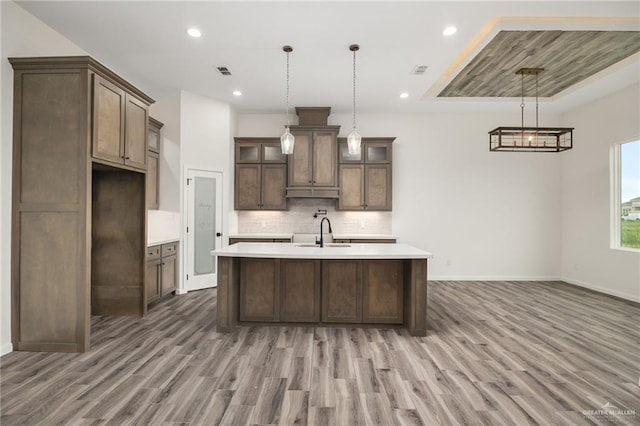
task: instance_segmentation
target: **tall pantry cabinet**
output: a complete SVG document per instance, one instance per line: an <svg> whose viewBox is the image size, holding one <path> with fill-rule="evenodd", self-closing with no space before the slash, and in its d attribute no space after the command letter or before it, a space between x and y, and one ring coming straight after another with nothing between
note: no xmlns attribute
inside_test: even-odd
<svg viewBox="0 0 640 426"><path fill-rule="evenodd" d="M90 57L47 57L43 58L9 58L14 70L14 117L12 227L12 339L15 350L81 352L90 349L90 315L142 315L146 313L145 290L146 256L146 211L145 204L148 107L154 100Z"/></svg>

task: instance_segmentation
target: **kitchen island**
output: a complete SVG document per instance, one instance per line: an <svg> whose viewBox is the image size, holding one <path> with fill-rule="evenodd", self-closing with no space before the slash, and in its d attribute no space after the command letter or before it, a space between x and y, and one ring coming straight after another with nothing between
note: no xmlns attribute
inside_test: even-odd
<svg viewBox="0 0 640 426"><path fill-rule="evenodd" d="M221 332L230 332L239 324L278 324L390 326L404 326L414 336L426 336L427 276L427 259L432 258L433 254L405 244L326 244L323 248L310 244L272 243L239 243L210 253L217 257L218 270L217 309L217 329Z"/></svg>

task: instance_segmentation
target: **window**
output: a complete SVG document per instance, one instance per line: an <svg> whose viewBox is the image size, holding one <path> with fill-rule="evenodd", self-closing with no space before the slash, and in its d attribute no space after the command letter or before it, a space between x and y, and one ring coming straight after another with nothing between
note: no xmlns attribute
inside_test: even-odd
<svg viewBox="0 0 640 426"><path fill-rule="evenodd" d="M614 147L613 160L613 180L614 184L613 209L612 246L618 248L640 250L640 140L620 144Z"/></svg>

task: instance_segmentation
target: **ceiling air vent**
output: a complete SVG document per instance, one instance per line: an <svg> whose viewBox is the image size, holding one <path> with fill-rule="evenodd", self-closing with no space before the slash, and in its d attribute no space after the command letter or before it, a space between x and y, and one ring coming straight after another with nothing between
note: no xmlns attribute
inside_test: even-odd
<svg viewBox="0 0 640 426"><path fill-rule="evenodd" d="M231 74L227 67L217 67L217 69L220 73L221 74L226 76L230 76Z"/></svg>
<svg viewBox="0 0 640 426"><path fill-rule="evenodd" d="M429 67L425 65L417 65L419 66L415 66L411 73L413 75L423 75L427 69Z"/></svg>

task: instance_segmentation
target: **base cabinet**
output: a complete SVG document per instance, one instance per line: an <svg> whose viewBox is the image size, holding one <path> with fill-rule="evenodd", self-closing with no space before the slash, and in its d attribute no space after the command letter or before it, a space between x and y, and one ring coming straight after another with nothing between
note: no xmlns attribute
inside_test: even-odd
<svg viewBox="0 0 640 426"><path fill-rule="evenodd" d="M162 277L161 268L161 259L157 259L153 260L148 260L147 267L146 281L147 301L147 305L155 301L160 298L161 290L161 275Z"/></svg>
<svg viewBox="0 0 640 426"><path fill-rule="evenodd" d="M327 260L323 262L322 285L322 321L330 323L362 323L362 261Z"/></svg>
<svg viewBox="0 0 640 426"><path fill-rule="evenodd" d="M146 297L147 305L156 301L165 296L175 292L177 285L177 258L178 242L173 242L149 247L147 253L146 293Z"/></svg>
<svg viewBox="0 0 640 426"><path fill-rule="evenodd" d="M281 259L280 300L280 316L279 321L284 322L318 322L320 318L320 261L313 259Z"/></svg>
<svg viewBox="0 0 640 426"><path fill-rule="evenodd" d="M305 259L264 259L242 258L240 269L240 306L239 317L240 321L283 322L318 322L320 318L320 261Z"/></svg>
<svg viewBox="0 0 640 426"><path fill-rule="evenodd" d="M275 322L279 320L278 309L279 311L279 260L275 259L243 258L240 262L240 302L239 317L240 321L250 321Z"/></svg>
<svg viewBox="0 0 640 426"><path fill-rule="evenodd" d="M240 262L239 299L239 320L251 322L281 322L298 323L302 322L386 324L402 324L404 320L404 262L400 260L337 260L241 258Z"/></svg>
<svg viewBox="0 0 640 426"><path fill-rule="evenodd" d="M363 323L403 324L403 315L403 284L404 280L403 273L403 262L396 260L380 260L378 261L365 261L363 265Z"/></svg>

